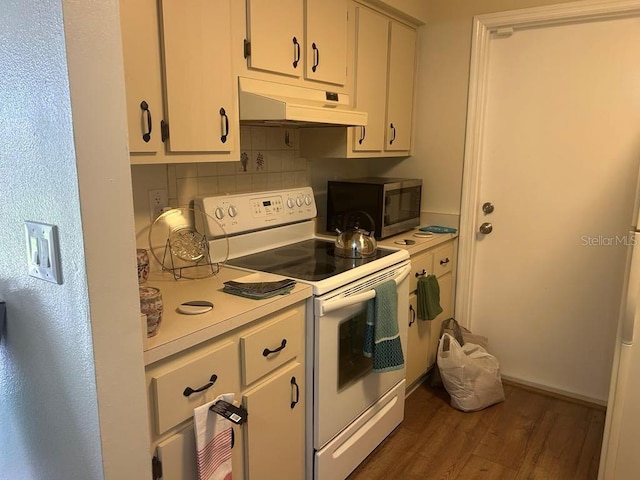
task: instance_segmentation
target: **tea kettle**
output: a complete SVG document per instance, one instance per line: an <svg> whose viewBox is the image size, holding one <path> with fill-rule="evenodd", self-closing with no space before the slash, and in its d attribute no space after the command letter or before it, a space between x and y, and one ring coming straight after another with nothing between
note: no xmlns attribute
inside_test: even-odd
<svg viewBox="0 0 640 480"><path fill-rule="evenodd" d="M356 226L343 232L336 228L338 235L335 241L335 255L346 258L366 258L376 255L377 243L373 236L373 232L368 232Z"/></svg>

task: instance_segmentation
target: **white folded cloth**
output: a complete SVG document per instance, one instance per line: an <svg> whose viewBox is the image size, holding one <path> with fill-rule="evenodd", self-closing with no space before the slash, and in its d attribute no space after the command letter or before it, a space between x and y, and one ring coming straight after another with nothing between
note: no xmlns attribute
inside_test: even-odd
<svg viewBox="0 0 640 480"><path fill-rule="evenodd" d="M194 409L194 426L196 441L198 476L198 480L232 480L232 438L233 434L231 421L208 409L219 400L224 400L233 404L234 393L220 395L213 401Z"/></svg>

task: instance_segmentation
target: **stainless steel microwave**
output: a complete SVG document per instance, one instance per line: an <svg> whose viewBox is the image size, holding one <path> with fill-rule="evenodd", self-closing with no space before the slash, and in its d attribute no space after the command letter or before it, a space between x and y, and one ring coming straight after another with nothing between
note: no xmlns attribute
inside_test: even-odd
<svg viewBox="0 0 640 480"><path fill-rule="evenodd" d="M327 232L333 232L337 229L342 231L352 227L358 227L368 231L373 231L376 239L385 238L412 229L420 224L422 179L414 179L374 177L329 181L327 187Z"/></svg>

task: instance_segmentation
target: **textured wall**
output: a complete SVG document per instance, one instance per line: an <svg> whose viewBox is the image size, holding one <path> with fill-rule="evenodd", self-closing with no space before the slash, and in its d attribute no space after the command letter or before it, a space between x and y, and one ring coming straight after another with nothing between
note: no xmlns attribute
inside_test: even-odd
<svg viewBox="0 0 640 480"><path fill-rule="evenodd" d="M50 1L8 0L0 16L0 182L0 295L7 301L8 321L0 347L0 478L15 479L76 480L150 478L147 419L136 284L131 187L126 142L124 91L117 0ZM49 283L27 276L24 231L24 220L52 223L59 227L63 285Z"/></svg>
<svg viewBox="0 0 640 480"><path fill-rule="evenodd" d="M5 478L62 479L102 479L96 390L80 214L61 3L54 1L17 0L4 5L0 21L0 166L2 214L0 218L0 294L7 300L8 320L0 351L0 470ZM25 219L56 224L59 228L64 284L59 286L27 276L24 231Z"/></svg>

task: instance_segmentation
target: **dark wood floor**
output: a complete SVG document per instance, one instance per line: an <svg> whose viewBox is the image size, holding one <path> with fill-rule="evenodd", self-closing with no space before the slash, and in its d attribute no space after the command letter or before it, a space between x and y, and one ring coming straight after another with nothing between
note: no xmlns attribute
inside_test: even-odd
<svg viewBox="0 0 640 480"><path fill-rule="evenodd" d="M605 417L605 408L560 399L513 385L504 384L506 401L478 412L464 413L450 407L448 394L442 388L430 388L424 383L407 398L404 421L348 478L348 480L375 480L379 479L408 480L444 479L451 480L485 480L489 479L512 480L534 479L539 480L571 480L596 479Z"/></svg>

